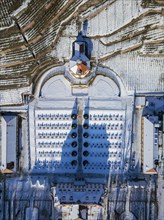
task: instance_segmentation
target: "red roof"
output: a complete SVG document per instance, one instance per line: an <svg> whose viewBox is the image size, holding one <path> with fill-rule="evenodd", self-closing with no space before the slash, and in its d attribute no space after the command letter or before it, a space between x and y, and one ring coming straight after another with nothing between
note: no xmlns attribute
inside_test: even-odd
<svg viewBox="0 0 164 220"><path fill-rule="evenodd" d="M79 78L83 78L87 76L89 73L89 68L85 65L82 63L81 64L77 64L73 66L70 70L72 74Z"/></svg>
<svg viewBox="0 0 164 220"><path fill-rule="evenodd" d="M7 174L12 174L13 172L13 171L9 169L6 169L2 171L2 173Z"/></svg>
<svg viewBox="0 0 164 220"><path fill-rule="evenodd" d="M153 168L147 171L146 172L146 173L153 174L157 174L157 171Z"/></svg>

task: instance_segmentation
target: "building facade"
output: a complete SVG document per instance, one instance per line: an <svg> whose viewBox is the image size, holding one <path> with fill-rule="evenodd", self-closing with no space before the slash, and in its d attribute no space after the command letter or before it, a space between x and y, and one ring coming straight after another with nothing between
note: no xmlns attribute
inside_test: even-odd
<svg viewBox="0 0 164 220"><path fill-rule="evenodd" d="M164 65L163 26L163 8L164 4L162 0L112 0L90 1L86 0L72 1L32 0L10 1L2 0L0 4L2 14L0 24L1 41L0 96L0 161L1 179L0 186L1 190L0 215L3 220L13 219L18 220L74 220L79 219L96 220L164 220L164 185L163 181L164 171L164 140L163 136L164 128L164 78L163 69Z"/></svg>

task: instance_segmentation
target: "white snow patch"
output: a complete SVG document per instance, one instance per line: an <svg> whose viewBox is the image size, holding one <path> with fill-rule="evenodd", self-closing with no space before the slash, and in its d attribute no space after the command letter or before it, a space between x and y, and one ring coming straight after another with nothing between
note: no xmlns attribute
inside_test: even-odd
<svg viewBox="0 0 164 220"><path fill-rule="evenodd" d="M21 11L25 9L32 0L25 0L25 2L23 2L23 3L17 10L13 11L12 15L15 16L21 12Z"/></svg>

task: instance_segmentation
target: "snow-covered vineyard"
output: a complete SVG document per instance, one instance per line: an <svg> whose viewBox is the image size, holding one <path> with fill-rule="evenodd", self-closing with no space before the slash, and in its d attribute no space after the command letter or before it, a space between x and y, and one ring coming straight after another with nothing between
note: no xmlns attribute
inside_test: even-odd
<svg viewBox="0 0 164 220"><path fill-rule="evenodd" d="M19 0L0 0L0 7L0 142L0 219L5 220L131 220L164 220L164 70L164 0Z"/></svg>

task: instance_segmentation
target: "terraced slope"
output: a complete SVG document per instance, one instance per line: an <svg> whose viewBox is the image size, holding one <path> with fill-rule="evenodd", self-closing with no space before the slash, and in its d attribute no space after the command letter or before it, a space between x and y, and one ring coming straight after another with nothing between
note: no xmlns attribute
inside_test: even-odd
<svg viewBox="0 0 164 220"><path fill-rule="evenodd" d="M1 10L0 23L0 88L1 92L0 97L4 98L3 90L10 89L16 90L22 87L26 91L31 92L31 84L42 71L56 65L62 65L69 61L72 51L72 43L76 38L79 31L83 29L85 33L92 41L93 47L91 60L93 65L104 65L114 70L122 78L128 90L133 90L136 84L136 90L140 92L143 91L149 92L156 91L162 91L164 87L164 76L162 71L164 64L163 58L164 52L164 37L163 26L164 22L163 1L159 0L138 0L134 1L124 0L96 0L92 1L86 0L26 0L22 1L10 0L0 0L0 6ZM9 96L4 103L1 100L1 105L10 104L14 104ZM147 80L147 74L150 74L149 80L143 84L142 81ZM20 96L15 98L19 99L18 104L22 102ZM86 26L82 27L85 20ZM155 83L151 82L155 77ZM144 74L139 74L143 71Z"/></svg>

